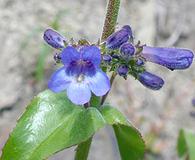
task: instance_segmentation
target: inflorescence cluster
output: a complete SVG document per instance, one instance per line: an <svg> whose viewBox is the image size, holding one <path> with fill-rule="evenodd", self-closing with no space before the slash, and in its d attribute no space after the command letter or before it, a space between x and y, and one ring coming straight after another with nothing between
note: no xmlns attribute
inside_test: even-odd
<svg viewBox="0 0 195 160"><path fill-rule="evenodd" d="M155 90L159 90L164 84L164 80L160 77L147 71L145 67L145 62L150 62L158 64L172 70L179 70L188 68L192 63L194 55L193 52L187 49L154 47L145 45L141 45L139 40L135 45L133 34L130 26L126 25L111 35L103 42L99 42L96 44L91 44L86 40L82 39L77 42L72 41L69 43L67 39L52 29L47 29L44 33L44 40L52 47L60 51L54 55L55 63L61 63L64 65L54 73L49 81L48 88L55 92L60 92L66 90L68 98L74 103L81 105L90 102L91 92L97 96L104 96L110 89L110 81L105 72L112 72L126 79L128 75L131 75L140 81L145 87Z"/></svg>

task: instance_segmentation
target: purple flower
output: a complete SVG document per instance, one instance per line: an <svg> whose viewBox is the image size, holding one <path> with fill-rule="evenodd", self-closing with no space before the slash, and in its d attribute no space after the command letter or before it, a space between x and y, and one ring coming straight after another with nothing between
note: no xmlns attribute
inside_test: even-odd
<svg viewBox="0 0 195 160"><path fill-rule="evenodd" d="M135 52L135 48L132 44L127 42L127 43L122 44L122 46L120 48L120 52L123 58L128 60L133 56Z"/></svg>
<svg viewBox="0 0 195 160"><path fill-rule="evenodd" d="M144 65L144 61L142 59L138 58L136 62L137 65L140 66Z"/></svg>
<svg viewBox="0 0 195 160"><path fill-rule="evenodd" d="M66 41L65 37L64 37L57 32L51 29L48 29L44 32L44 36L43 37L46 42L52 47L57 49L61 49L64 48L64 44Z"/></svg>
<svg viewBox="0 0 195 160"><path fill-rule="evenodd" d="M103 61L107 62L107 63L111 62L112 58L109 54L106 54L102 56Z"/></svg>
<svg viewBox="0 0 195 160"><path fill-rule="evenodd" d="M120 76L126 76L128 72L128 66L124 65L122 65L118 67L117 72Z"/></svg>
<svg viewBox="0 0 195 160"><path fill-rule="evenodd" d="M146 87L153 90L157 90L161 89L164 84L164 83L163 79L149 72L145 71L144 72L139 74L138 80Z"/></svg>
<svg viewBox="0 0 195 160"><path fill-rule="evenodd" d="M195 98L193 98L192 100L192 104L195 108Z"/></svg>
<svg viewBox="0 0 195 160"><path fill-rule="evenodd" d="M121 28L124 29L128 32L130 37L133 37L133 35L131 27L129 25L125 25Z"/></svg>
<svg viewBox="0 0 195 160"><path fill-rule="evenodd" d="M172 70L177 69L185 69L189 67L192 63L193 59L194 56L192 51L185 49L171 48L167 48L153 47L145 46L143 47L142 56L148 61L159 64L160 65L164 66Z"/></svg>
<svg viewBox="0 0 195 160"><path fill-rule="evenodd" d="M106 43L107 48L112 49L116 49L120 48L121 45L129 40L130 37L132 37L132 32L130 26L126 25L127 26L123 26L122 29L121 29L116 32L112 34L107 38Z"/></svg>
<svg viewBox="0 0 195 160"><path fill-rule="evenodd" d="M120 56L118 54L114 54L113 53L112 58L116 59L120 59Z"/></svg>
<svg viewBox="0 0 195 160"><path fill-rule="evenodd" d="M50 89L54 92L60 92L66 90L68 98L74 103L80 105L84 104L88 102L89 102L91 95L91 91L97 96L102 96L106 94L109 90L110 88L110 83L109 79L105 73L99 68L99 66L101 62L101 54L99 49L95 46L84 46L82 47L78 50L73 47L69 46L65 48L64 48L61 54L61 60L64 65L64 66L56 71L51 77L48 84L49 89Z"/></svg>

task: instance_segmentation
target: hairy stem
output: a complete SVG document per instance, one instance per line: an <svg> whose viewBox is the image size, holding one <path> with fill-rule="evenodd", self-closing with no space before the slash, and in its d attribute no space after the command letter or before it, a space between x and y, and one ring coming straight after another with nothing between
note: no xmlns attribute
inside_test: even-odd
<svg viewBox="0 0 195 160"><path fill-rule="evenodd" d="M92 137L87 140L88 141L83 142L77 146L76 150L75 159L73 160L87 160L88 155L92 140Z"/></svg>
<svg viewBox="0 0 195 160"><path fill-rule="evenodd" d="M105 19L101 41L102 42L108 38L115 30L115 27L117 23L117 20L120 7L120 0L109 0L107 8L106 18ZM111 85L112 87L112 84L117 74L114 71L113 73L110 80ZM107 94L102 97L101 101L101 105L103 105L109 93L109 91Z"/></svg>
<svg viewBox="0 0 195 160"><path fill-rule="evenodd" d="M101 39L101 43L103 41L114 32L117 21L120 5L120 0L109 0L107 8L107 11L105 20L104 24L103 31Z"/></svg>

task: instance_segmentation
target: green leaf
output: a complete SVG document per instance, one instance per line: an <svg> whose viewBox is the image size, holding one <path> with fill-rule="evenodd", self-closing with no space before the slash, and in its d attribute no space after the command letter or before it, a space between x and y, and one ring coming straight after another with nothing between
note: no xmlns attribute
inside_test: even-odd
<svg viewBox="0 0 195 160"><path fill-rule="evenodd" d="M104 105L103 107L102 105L101 111L100 109L102 115L107 123L107 124L111 125L118 124L130 125L129 124L128 120L124 117L124 115L115 108L112 107L108 105Z"/></svg>
<svg viewBox="0 0 195 160"><path fill-rule="evenodd" d="M138 160L143 159L144 154L145 150L145 144L143 140L141 135L138 130L129 123L122 113L121 113L116 109L109 106L104 106L101 110L101 112L104 118L108 124L113 125L114 130L118 144L119 149L121 157L122 160Z"/></svg>
<svg viewBox="0 0 195 160"><path fill-rule="evenodd" d="M92 104L89 104L93 107L97 107L96 108L100 106L101 99L99 99L101 98L94 95L92 95L90 102Z"/></svg>
<svg viewBox="0 0 195 160"><path fill-rule="evenodd" d="M190 132L185 132L186 141L188 149L189 155L189 160L195 160L195 134Z"/></svg>
<svg viewBox="0 0 195 160"><path fill-rule="evenodd" d="M184 131L182 128L179 133L179 134L177 142L177 149L178 155L180 158L184 156L185 154L186 156L187 150L187 146L185 138Z"/></svg>
<svg viewBox="0 0 195 160"><path fill-rule="evenodd" d="M91 145L92 139L92 137L87 140L88 141L83 142L77 146L76 150L75 159L76 160L87 160L89 151Z"/></svg>
<svg viewBox="0 0 195 160"><path fill-rule="evenodd" d="M119 150L121 155L121 159L124 160L136 160L143 159L145 149L145 145L139 132L133 127L128 126L124 125L113 125L115 133L118 142Z"/></svg>
<svg viewBox="0 0 195 160"><path fill-rule="evenodd" d="M86 109L83 107L76 106L73 104L66 98L65 93L55 94L48 90L47 90L36 96L27 108L25 112L17 123L16 127L11 134L4 148L3 148L1 160L40 160L44 159L48 157L54 153L77 144L79 144L93 136L94 133L105 125L105 121L99 111L95 108L90 108Z"/></svg>
<svg viewBox="0 0 195 160"><path fill-rule="evenodd" d="M195 134L190 132L184 131L182 128L179 133L177 144L177 148L178 156L182 159L186 159L187 156L189 160L195 160Z"/></svg>

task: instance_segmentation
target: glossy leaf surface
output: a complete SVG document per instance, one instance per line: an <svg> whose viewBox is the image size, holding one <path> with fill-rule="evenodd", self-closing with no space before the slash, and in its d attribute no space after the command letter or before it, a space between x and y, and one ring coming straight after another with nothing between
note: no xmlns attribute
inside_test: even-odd
<svg viewBox="0 0 195 160"><path fill-rule="evenodd" d="M90 138L97 130L105 125L105 121L99 111L95 108L91 108L85 109L84 107L76 106L73 104L66 98L65 93L55 94L50 91L46 90L33 99L33 100L27 108L25 112L20 119L17 124L15 128L11 134L3 150L1 160L40 160L44 159L48 157L54 153L59 151L63 149L80 143Z"/></svg>
<svg viewBox="0 0 195 160"><path fill-rule="evenodd" d="M114 130L118 144L119 152L120 150L121 160L139 160L143 159L144 154L145 150L145 144L138 130L129 123L123 115L123 114L114 108L107 106L105 106L101 111L102 114L104 118L107 122L108 124L113 125Z"/></svg>

